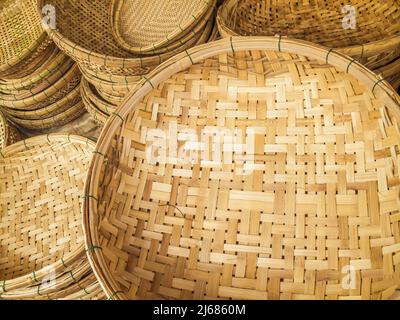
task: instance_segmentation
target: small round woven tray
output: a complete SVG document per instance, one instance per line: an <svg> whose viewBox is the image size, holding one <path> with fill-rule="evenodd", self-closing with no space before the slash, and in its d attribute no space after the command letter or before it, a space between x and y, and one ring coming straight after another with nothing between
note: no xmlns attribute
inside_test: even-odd
<svg viewBox="0 0 400 320"><path fill-rule="evenodd" d="M33 51L37 49L45 38L45 34L41 25L41 18L37 6L37 0L2 0L0 3L0 75L9 71L29 57Z"/></svg>
<svg viewBox="0 0 400 320"><path fill-rule="evenodd" d="M140 0L112 0L112 11L111 15L113 32L118 42L124 49L137 54L150 53L160 48L171 45L173 43L179 43L179 39L186 35L191 33L192 29L200 22L203 16L215 3L210 0L177 0L154 1Z"/></svg>
<svg viewBox="0 0 400 320"><path fill-rule="evenodd" d="M392 295L400 283L399 173L400 119L400 98L387 83L349 57L308 42L277 37L245 37L225 39L194 48L171 59L141 82L107 122L98 141L85 188L88 195L84 203L84 231L87 246L94 248L89 257L93 270L107 295L120 299L386 299Z"/></svg>
<svg viewBox="0 0 400 320"><path fill-rule="evenodd" d="M0 243L0 293L11 296L14 292L29 298L29 293L36 296L40 289L40 285L50 276L57 279L66 273L66 268L79 263L79 267L69 273L63 281L64 285L72 282L71 277L87 274L90 269L87 262L79 262L85 254L81 223L82 215L81 206L83 199L84 191L83 187L94 146L93 142L85 138L60 134L54 134L45 136L39 136L19 142L2 150L0 160L0 228L1 232ZM56 287L60 286L62 281L56 283ZM47 293L51 293L51 289L46 289Z"/></svg>
<svg viewBox="0 0 400 320"><path fill-rule="evenodd" d="M304 1L300 2L296 0L278 1L250 0L226 0L219 9L217 21L222 36L242 35L251 36L273 36L278 35L311 41L335 49L356 59L372 70L382 66L400 55L400 3L396 0L380 1L372 2L368 0L352 0L344 2L340 0L326 0ZM351 26L352 18L356 25Z"/></svg>

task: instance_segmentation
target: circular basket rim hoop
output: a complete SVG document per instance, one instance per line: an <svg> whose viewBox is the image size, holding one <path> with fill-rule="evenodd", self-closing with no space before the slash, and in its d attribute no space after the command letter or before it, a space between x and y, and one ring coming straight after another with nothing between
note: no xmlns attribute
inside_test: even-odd
<svg viewBox="0 0 400 320"><path fill-rule="evenodd" d="M0 72L3 72L8 70L15 66L22 61L27 57L32 54L39 45L46 39L47 35L47 33L43 30L44 29L40 26L41 32L37 35L37 39L38 40L34 41L21 52L17 55L12 58L13 59L9 59L4 63L0 63ZM38 26L32 26L31 32L35 27L37 27L40 25L40 20L39 19L39 24ZM21 15L21 12L18 14ZM23 0L21 1L25 1L27 0ZM33 6L33 10L35 9Z"/></svg>
<svg viewBox="0 0 400 320"><path fill-rule="evenodd" d="M337 51L350 56L357 58L368 56L364 53L368 51L368 55L372 55L380 53L394 50L398 48L400 44L400 32L396 35L392 35L382 39L374 41L369 42L361 45L357 45L341 47L333 48ZM222 37L237 36L242 36L230 28L223 17L223 13L233 9L238 0L225 0L223 4L219 8L217 12L216 22L219 31ZM281 36L285 36L283 33Z"/></svg>
<svg viewBox="0 0 400 320"><path fill-rule="evenodd" d="M155 87L169 77L186 69L200 61L221 54L255 50L277 51L301 55L319 60L325 61L340 70L346 71L365 85L376 97L386 101L388 108L400 123L400 97L387 82L353 59L334 50L307 41L290 39L278 37L230 37L195 47L172 58L162 64L150 73L146 79L142 80L126 98L107 122L98 140L90 166L85 186L86 197L83 205L84 211L84 218L83 223L86 248L94 248L87 253L90 264L103 289L110 298L128 300L127 295L119 290L118 286L114 279L110 278L110 273L99 243L97 224L95 220L98 216L97 207L97 188L101 170L105 160L104 156L111 145L117 131L123 125L126 118L136 107L138 102Z"/></svg>
<svg viewBox="0 0 400 320"><path fill-rule="evenodd" d="M154 43L149 43L148 45L141 47L136 47L129 44L122 34L120 17L121 18L120 14L124 1L120 0L111 0L111 14L110 12L111 25L113 34L120 46L126 50L137 54L141 54L145 52L150 52L163 47L175 41L176 39L190 31L190 28L196 24L213 4L214 0L195 0L196 3L200 1L203 5L195 12L193 12L191 16L188 16L184 23L169 33L164 35L166 37ZM188 2L185 0L181 1L184 2Z"/></svg>
<svg viewBox="0 0 400 320"><path fill-rule="evenodd" d="M78 261L84 255L85 245L83 240L82 243L78 245L76 249L66 254L62 260L56 262L46 266L34 272L35 276L31 273L8 280L0 279L0 295L3 293L26 287L40 283L48 273L50 269L58 273L65 269L65 265L71 265ZM24 140L20 141L1 150L1 154L0 158L4 158L17 152L25 149L31 146L41 145L54 142L64 142L68 141L72 143L89 146L93 151L95 147L95 142L87 138L72 134L58 133L53 133L51 134L37 136ZM84 195L83 190L82 193Z"/></svg>

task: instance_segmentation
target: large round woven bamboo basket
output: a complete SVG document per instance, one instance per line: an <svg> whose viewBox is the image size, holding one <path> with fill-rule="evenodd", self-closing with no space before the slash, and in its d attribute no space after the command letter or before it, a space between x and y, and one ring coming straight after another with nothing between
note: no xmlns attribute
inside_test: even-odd
<svg viewBox="0 0 400 320"><path fill-rule="evenodd" d="M124 102L107 122L97 144L85 188L88 195L84 203L84 229L86 245L93 249L88 256L96 276L108 296L118 299L384 299L390 297L400 283L399 189L400 98L386 82L364 67L346 56L309 42L273 37L245 37L224 39L191 49L165 63L149 75Z"/></svg>
<svg viewBox="0 0 400 320"><path fill-rule="evenodd" d="M37 4L36 0L3 0L0 4L0 75L6 74L12 69L14 73L19 69L19 65L35 51L46 37L41 25L39 12L37 10Z"/></svg>
<svg viewBox="0 0 400 320"><path fill-rule="evenodd" d="M330 47L335 50L353 57L371 69L382 67L400 55L400 4L398 0L379 1L373 2L366 0L352 0L345 2L338 0L332 0L328 1L320 0L300 2L291 0L267 2L262 0L226 0L219 9L217 21L222 36L242 35L265 36L273 36L278 35L310 41ZM354 16L355 25L350 24Z"/></svg>
<svg viewBox="0 0 400 320"><path fill-rule="evenodd" d="M196 25L201 24L201 20L208 21L202 17L211 9L215 2L211 1L183 0L177 1L167 0L159 2L155 1L139 0L129 0L125 1L117 0L112 0L111 16L112 30L117 42L125 49L136 54L151 53L163 47L168 47L172 44L183 44L187 41L180 39L186 35L192 38L192 31Z"/></svg>
<svg viewBox="0 0 400 320"><path fill-rule="evenodd" d="M0 248L0 292L2 297L35 298L39 296L50 294L75 282L90 272L90 267L86 259L81 222L82 216L81 206L84 195L84 183L95 143L87 139L78 136L59 134L33 137L2 149L0 160L0 223L1 227ZM56 279L55 288L45 287L48 277Z"/></svg>
<svg viewBox="0 0 400 320"><path fill-rule="evenodd" d="M81 74L78 67L74 64L72 60L70 60L55 70L55 72L49 76L46 80L36 87L26 90L22 90L17 94L9 94L11 93L0 94L0 106L4 108L9 108L21 110L32 110L42 108L61 99L64 95L63 93L68 92L74 88L80 82Z"/></svg>

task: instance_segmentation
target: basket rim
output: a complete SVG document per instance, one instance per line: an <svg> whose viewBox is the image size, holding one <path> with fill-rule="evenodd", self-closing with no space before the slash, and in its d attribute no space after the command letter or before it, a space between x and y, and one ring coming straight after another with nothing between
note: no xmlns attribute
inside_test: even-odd
<svg viewBox="0 0 400 320"><path fill-rule="evenodd" d="M103 126L107 121L109 117L103 110L99 109L95 103L91 100L88 93L87 92L88 89L85 87L83 82L82 81L81 90L81 95L83 103L85 107L88 112L92 117L95 122Z"/></svg>
<svg viewBox="0 0 400 320"><path fill-rule="evenodd" d="M7 146L8 137L9 133L9 128L6 117L3 111L1 109L0 112L0 127L3 127L4 136L2 137L0 137L0 150L1 150ZM1 141L3 141L2 143L1 145Z"/></svg>
<svg viewBox="0 0 400 320"><path fill-rule="evenodd" d="M48 76L52 74L56 69L65 62L70 59L67 55L62 52L57 48L54 53L55 55L49 57L50 61L49 65L45 66L45 68L38 73L34 73L26 76L20 79L8 80L0 84L0 88L3 92L3 90L16 90L25 89L33 85L38 82L44 80Z"/></svg>
<svg viewBox="0 0 400 320"><path fill-rule="evenodd" d="M85 79L83 79L81 83L81 90L82 90L81 94L91 101L96 107L99 110L104 113L108 116L112 114L112 113L116 111L117 106L113 104L110 102L106 101L95 92L96 88L96 87L92 85L91 86L91 83ZM95 87L93 91L92 86Z"/></svg>
<svg viewBox="0 0 400 320"><path fill-rule="evenodd" d="M119 45L124 49L130 52L138 54L149 53L155 50L171 45L181 37L185 37L189 33L191 28L197 24L201 24L203 20L208 20L207 12L210 8L215 7L210 11L213 11L216 7L216 0L203 0L201 1L203 5L195 12L185 20L186 21L171 32L165 36L165 38L154 43L150 43L146 46L138 47L130 45L123 36L121 30L121 18L120 14L124 1L118 0L111 0L111 11L110 16L112 32Z"/></svg>
<svg viewBox="0 0 400 320"><path fill-rule="evenodd" d="M44 267L39 270L35 271L35 276L31 273L8 280L0 279L1 285L1 293L4 293L29 287L38 283L48 274L49 268L52 268L57 273L58 273L65 269L65 265L71 265L78 261L81 257L85 247L84 241L78 245L76 249L64 256L65 257L61 260ZM51 134L35 136L18 142L3 149L1 153L2 157L0 158L5 158L10 157L20 151L29 148L30 146L34 146L59 142L68 142L82 145L86 145L90 149L94 150L95 146L95 142L87 138L80 136L71 134L59 133L51 133Z"/></svg>
<svg viewBox="0 0 400 320"><path fill-rule="evenodd" d="M392 35L379 40L372 41L364 44L351 46L339 47L336 48L332 47L332 49L355 58L359 58L366 57L383 52L394 50L399 47L400 43L400 33ZM230 28L223 17L223 11L228 10L228 5L233 6L231 5L239 0L225 0L222 5L218 8L216 22L218 26L218 30L222 37L237 36L242 36ZM282 38L286 34L281 34ZM290 38L294 39L293 37Z"/></svg>
<svg viewBox="0 0 400 320"><path fill-rule="evenodd" d="M151 72L146 79L142 80L124 100L115 113L107 121L99 137L85 184L85 192L89 195L83 202L83 222L85 243L88 248L94 248L88 255L89 262L101 286L108 296L118 299L128 299L127 295L120 291L119 287L108 267L100 246L97 224L94 217L98 215L97 200L97 190L100 173L103 166L105 157L117 131L124 125L124 121L142 98L160 83L172 75L181 72L197 62L219 54L253 50L268 50L293 53L325 61L340 70L346 71L367 86L375 97L385 100L394 117L400 121L400 97L387 82L353 59L335 50L303 40L290 39L279 37L230 37L198 46L178 55L164 63Z"/></svg>
<svg viewBox="0 0 400 320"><path fill-rule="evenodd" d="M33 130L43 130L64 125L69 122L77 118L85 112L85 108L84 108L82 100L80 100L61 113L46 118L40 119L21 119L11 116L10 115L10 120L15 123L25 128Z"/></svg>

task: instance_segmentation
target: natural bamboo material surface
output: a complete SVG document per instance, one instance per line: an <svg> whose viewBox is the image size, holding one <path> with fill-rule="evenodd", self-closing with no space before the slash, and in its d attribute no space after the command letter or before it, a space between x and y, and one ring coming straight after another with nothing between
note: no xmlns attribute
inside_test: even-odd
<svg viewBox="0 0 400 320"><path fill-rule="evenodd" d="M17 142L22 139L22 135L18 130L18 129L8 122L6 118L2 112L0 110L0 150L6 147L7 146Z"/></svg>
<svg viewBox="0 0 400 320"><path fill-rule="evenodd" d="M31 138L1 149L0 166L0 275L1 295L21 296L27 298L56 292L56 289L45 288L40 284L51 272L58 279L56 288L65 287L89 272L90 268L84 256L83 232L81 224L82 214L81 207L84 193L83 188L94 146L92 141L78 136L59 134L53 134Z"/></svg>
<svg viewBox="0 0 400 320"><path fill-rule="evenodd" d="M209 0L170 0L158 1L136 0L112 0L112 11L111 16L113 33L123 48L128 50L137 54L142 54L145 52L153 52L158 49L176 43L181 45L187 41L177 41L186 35L192 37L191 33L195 26L199 24L206 12L214 6L216 2Z"/></svg>
<svg viewBox="0 0 400 320"><path fill-rule="evenodd" d="M358 60L371 69L382 67L395 58L400 56L400 3L396 0L381 1L359 0L352 0L345 2L338 0L325 1L321 0L299 2L290 0L278 1L250 0L226 0L219 9L217 21L219 26L220 32L223 36L241 35L266 36L273 36L278 35L307 40L333 48ZM355 20L354 29L350 24L352 16ZM343 7L346 5L352 6L354 12ZM345 28L346 24L350 26Z"/></svg>
<svg viewBox="0 0 400 320"><path fill-rule="evenodd" d="M276 37L229 38L188 50L164 64L150 74L107 122L98 142L86 185L84 228L86 245L94 249L88 254L92 267L106 294L116 299L207 299L388 299L400 284L399 174L400 116L400 98L387 83L347 56L307 42ZM354 286L344 287L346 273L342 270L353 270Z"/></svg>
<svg viewBox="0 0 400 320"><path fill-rule="evenodd" d="M41 41L45 35L40 23L40 16L37 9L36 0L2 0L0 3L0 74L5 73L11 69L15 72L15 68L40 45Z"/></svg>

